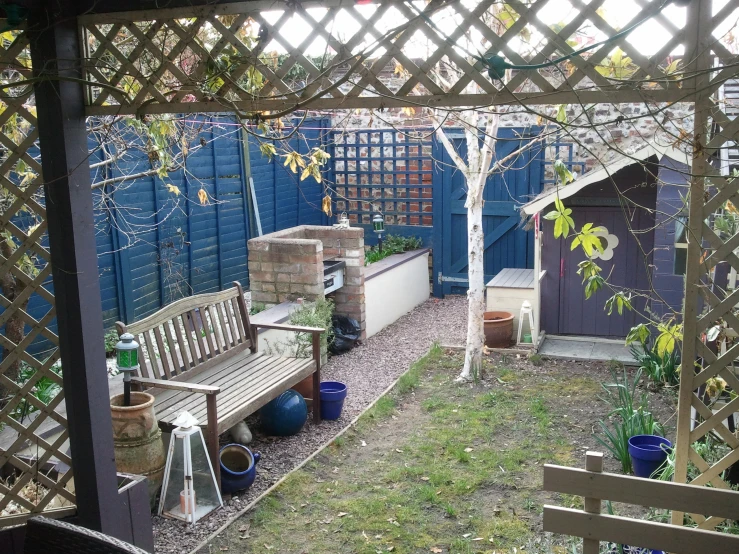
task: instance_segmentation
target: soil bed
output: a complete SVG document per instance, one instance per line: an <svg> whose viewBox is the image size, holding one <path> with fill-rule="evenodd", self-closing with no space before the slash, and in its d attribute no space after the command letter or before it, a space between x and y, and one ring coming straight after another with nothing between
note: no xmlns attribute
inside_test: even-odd
<svg viewBox="0 0 739 554"><path fill-rule="evenodd" d="M570 540L541 533L541 514L544 503L581 507L582 499L541 492L543 463L583 466L585 450L601 450L592 435L598 420L607 418L608 406L598 399L601 381L610 381L609 364L546 360L538 368L520 356L491 355L485 360L486 378L475 384L454 383L462 364L462 353L434 348L401 379L397 387L362 417L354 428L339 438L304 467L289 476L285 482L203 548L200 552L340 553L448 553L491 552L569 553ZM650 394L650 406L658 420L666 423L669 438L674 438L674 395L663 390ZM616 514L647 516L640 507L615 506ZM606 455L606 471L620 472L620 464Z"/></svg>

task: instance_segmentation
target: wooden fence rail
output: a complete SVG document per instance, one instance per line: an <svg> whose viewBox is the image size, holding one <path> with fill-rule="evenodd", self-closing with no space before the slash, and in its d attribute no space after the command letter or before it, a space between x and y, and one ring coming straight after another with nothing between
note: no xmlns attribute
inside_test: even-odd
<svg viewBox="0 0 739 554"><path fill-rule="evenodd" d="M584 497L584 511L548 505L544 507L543 527L545 531L584 538L584 554L597 553L601 541L680 554L710 553L715 554L727 554L739 552L739 536L701 529L679 526L600 513L602 501L609 500L615 502L700 514L739 521L739 492L606 473L602 473L602 453L588 452L586 456L586 470L550 465L544 467L544 490Z"/></svg>

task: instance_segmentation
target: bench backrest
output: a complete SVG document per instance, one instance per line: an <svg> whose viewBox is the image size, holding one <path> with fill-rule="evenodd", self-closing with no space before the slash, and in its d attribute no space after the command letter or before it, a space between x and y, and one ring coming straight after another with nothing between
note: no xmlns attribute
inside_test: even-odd
<svg viewBox="0 0 739 554"><path fill-rule="evenodd" d="M243 290L238 282L234 282L234 287L220 292L201 294L177 300L138 322L127 325L117 321L116 326L119 336L126 332L133 334L139 344L140 377L181 380L187 378L182 374L194 368L203 369L248 348L256 351L255 341L243 295Z"/></svg>

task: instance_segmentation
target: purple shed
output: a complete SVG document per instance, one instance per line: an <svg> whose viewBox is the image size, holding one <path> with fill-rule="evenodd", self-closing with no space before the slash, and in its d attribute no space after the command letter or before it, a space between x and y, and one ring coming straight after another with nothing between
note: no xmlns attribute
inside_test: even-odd
<svg viewBox="0 0 739 554"><path fill-rule="evenodd" d="M621 154L614 160L564 186L547 190L522 208L523 213L535 219L535 298L534 315L537 338L543 334L624 338L632 327L640 322L638 312L648 309L659 314L682 311L686 246L685 224L687 219L685 205L688 189L689 157L679 150L651 143L628 156ZM600 234L606 244L604 252L593 256L611 286L636 291L632 300L636 311L608 315L604 308L606 300L613 295L613 289L601 290L586 300L578 263L586 259L581 249L571 250L571 240L554 239L553 222L542 217L553 208L556 196L573 211L572 216L578 229L587 222L603 228Z"/></svg>

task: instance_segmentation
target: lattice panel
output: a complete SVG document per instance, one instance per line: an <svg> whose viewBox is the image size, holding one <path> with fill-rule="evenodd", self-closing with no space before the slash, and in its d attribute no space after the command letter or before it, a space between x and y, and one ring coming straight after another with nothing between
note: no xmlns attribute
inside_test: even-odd
<svg viewBox="0 0 739 554"><path fill-rule="evenodd" d="M684 82L671 75L670 57L686 40L687 25L680 27L672 21L683 11L660 0L636 0L627 21L621 17L623 9L617 0L523 1L498 2L491 0L408 2L389 0L360 5L342 0L293 2L255 2L81 17L88 79L96 84L89 87L89 115L239 110L243 114L304 108L378 108L407 105L436 106L485 105L516 102L528 103L666 101L690 99ZM661 32L651 40L653 55L645 55L625 35L552 67L514 71L505 89L500 80L489 77L487 65L478 59L502 53L512 64L540 64L599 42L639 22L639 31L646 33L655 25Z"/></svg>
<svg viewBox="0 0 739 554"><path fill-rule="evenodd" d="M50 254L44 245L47 228L40 163L31 153L37 150L36 117L32 85L24 85L0 89L0 251L0 342L4 354L0 366L0 387L5 391L0 404L0 467L3 477L0 481L0 527L18 524L35 512L60 517L74 512L74 495L69 485L72 478L71 461L64 444L68 437L66 417L56 411L63 402L62 380L55 366L59 359L58 337L47 327L55 317L54 296L45 286L51 275ZM32 76L28 41L24 32L14 31L0 35L0 78L4 84L24 81ZM27 350L33 341L42 337L54 345L44 358L30 355ZM27 308L32 296L46 304L46 314L39 319L32 318ZM15 332L22 326L25 336ZM57 430L47 436L50 426ZM54 462L61 462L52 470Z"/></svg>
<svg viewBox="0 0 739 554"><path fill-rule="evenodd" d="M383 214L386 225L432 225L432 181L433 165L430 130L402 132L394 130L377 130L334 133L333 155L337 212L347 212L352 223L371 224L372 216L379 212Z"/></svg>
<svg viewBox="0 0 739 554"><path fill-rule="evenodd" d="M697 291L706 306L696 318L685 318L685 342L694 341L696 356L704 362L691 373L684 362L681 374L681 387L690 390L690 404L680 403L680 417L691 419L690 432L678 437L677 476L695 474L692 480L680 478L694 485L706 485L727 489L731 487L722 478L723 471L739 460L739 438L729 428L727 418L739 410L739 397L718 406L714 404L716 399L705 391L715 379L721 378L732 391L739 391L739 379L733 363L739 355L739 341L722 354L714 354L703 341L705 331L722 320L729 328L739 330L739 311L739 289L724 291L710 286L712 272L718 263L727 262L734 268L739 269L739 259L736 254L739 243L739 234L729 238L723 237L714 228L711 222L715 214L724 208L727 201L739 202L739 180L726 179L710 163L692 171L704 171L708 176L705 184L706 196L698 200L702 204L700 214L706 218L700 225L700 236L694 240L703 244L699 259L692 259L690 252L688 264L698 268L702 284ZM720 150L739 139L739 119L731 120L712 100L707 99L703 107L712 117L716 131L706 144L703 152L706 160L717 156ZM729 447L720 459L703 459L698 447L710 433ZM713 529L724 520L716 517L705 518L699 514L690 514L700 528ZM692 472L688 472L688 465L692 466Z"/></svg>
<svg viewBox="0 0 739 554"><path fill-rule="evenodd" d="M739 233L732 236L725 231L719 232L714 226L715 215L728 209L739 200L739 180L720 176L721 149L733 147L739 138L739 120L728 116L717 102L716 90L736 70L720 69L714 72L702 71L719 60L719 65L735 63L735 58L716 37L719 26L737 7L732 5L712 15L704 6L696 4L693 10L696 25L695 42L692 47L696 90L691 177L690 210L684 327L683 359L681 374L675 468L675 481L698 485L708 485L719 488L730 488L723 479L724 471L739 460L739 439L726 420L739 410L739 399L729 397L719 404L716 384L723 382L730 391L739 392L739 379L733 363L739 355L739 341L716 354L704 343L707 329L721 323L729 330L739 330L739 290L724 290L712 283L713 272L719 263L726 262L732 267L739 269ZM726 444L718 457L701 447L709 434ZM689 514L700 528L711 529L723 522L721 518ZM673 523L683 524L683 513L673 512Z"/></svg>

